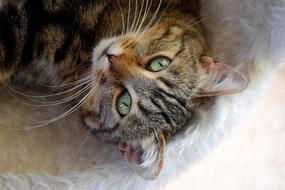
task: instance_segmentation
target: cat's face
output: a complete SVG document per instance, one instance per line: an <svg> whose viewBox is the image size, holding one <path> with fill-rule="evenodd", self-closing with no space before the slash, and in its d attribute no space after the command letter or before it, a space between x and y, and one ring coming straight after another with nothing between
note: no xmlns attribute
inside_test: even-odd
<svg viewBox="0 0 285 190"><path fill-rule="evenodd" d="M226 65L214 63L211 58L203 57L208 51L201 33L196 27L185 30L181 24L171 18L136 34L128 34L104 40L94 49L93 60L93 78L92 94L83 106L83 119L86 125L91 128L106 141L117 144L125 157L138 173L147 179L153 179L158 175L162 167L165 142L165 137L173 134L183 127L191 116L193 105L192 100L197 97L218 95L240 91L246 86L246 79L240 74Z"/></svg>

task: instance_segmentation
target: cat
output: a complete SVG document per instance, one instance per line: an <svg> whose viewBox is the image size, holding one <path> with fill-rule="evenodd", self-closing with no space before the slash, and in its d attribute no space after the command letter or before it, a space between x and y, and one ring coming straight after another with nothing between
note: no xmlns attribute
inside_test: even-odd
<svg viewBox="0 0 285 190"><path fill-rule="evenodd" d="M3 0L0 12L0 84L7 85L17 81L49 85L68 85L74 81L81 85L82 90L76 99L78 107L80 106L83 124L92 129L94 134L109 143L116 144L125 158L139 175L147 179L155 179L159 174L163 166L163 155L167 138L181 130L191 118L196 109L200 99L228 94L238 93L247 87L247 78L230 66L215 61L210 57L203 29L198 18L199 6L199 1L175 0L166 2L160 1L145 0L140 2L133 0L121 0L117 1L107 0L33 0Z"/></svg>

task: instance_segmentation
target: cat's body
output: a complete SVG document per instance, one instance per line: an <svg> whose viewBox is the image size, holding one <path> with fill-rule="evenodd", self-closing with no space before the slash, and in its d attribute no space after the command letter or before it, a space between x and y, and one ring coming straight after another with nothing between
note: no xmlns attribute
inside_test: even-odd
<svg viewBox="0 0 285 190"><path fill-rule="evenodd" d="M190 2L184 1L163 2L144 1L140 4L136 1L121 0L116 2L95 0L83 1L46 0L38 1L28 0L16 1L8 0L3 2L0 12L0 82L7 83L11 80L27 80L35 84L56 85L64 85L69 82L81 80L83 89L79 95L74 98L82 108L82 118L86 125L91 128L107 141L118 144L125 157L138 172L147 179L152 179L158 175L161 170L166 136L172 135L181 129L191 117L197 98L233 93L237 92L245 88L247 81L242 75L230 67L222 64L216 63L210 58L206 57L208 50L199 21L195 19L198 10L197 1Z"/></svg>
<svg viewBox="0 0 285 190"><path fill-rule="evenodd" d="M1 38L0 49L1 49L0 64L1 68L0 81L9 80L18 73L32 64L34 65L28 68L29 72L34 68L34 72L30 74L34 81L41 80L42 76L38 75L47 75L47 80L41 82L47 83L65 83L79 79L81 74L86 72L86 67L91 67L92 63L92 53L95 46L103 39L118 35L122 33L123 27L128 27L122 25L122 14L125 16L124 20L130 25L134 23L131 17L127 22L127 16L134 17L134 10L129 13L129 1L125 0L117 1L107 0L101 1L97 0L77 1L67 1L61 0L53 1L49 0L33 1L27 1L23 0L19 1L5 0L2 2L1 15ZM151 19L160 1L153 1L144 6L151 6L145 22ZM191 2L191 6L186 7L185 10L191 11L190 17L197 15L198 5L198 0L195 3ZM133 10L137 4L139 10L141 6L135 1L131 1L130 5ZM161 7L161 12L167 8L169 10L169 3L164 2ZM55 75L49 73L47 69L44 73L42 69L47 67L57 74ZM177 6L171 4L171 8ZM175 0L171 3L175 4Z"/></svg>
<svg viewBox="0 0 285 190"><path fill-rule="evenodd" d="M34 68L40 67L35 70L35 79L40 79L40 75L48 75L48 72L42 72L42 67L48 67L58 74L50 75L48 83L52 82L61 83L67 78L73 80L79 77L80 71L78 68L91 66L91 59L94 46L103 37L102 34L108 35L101 21L111 17L104 17L107 11L116 5L106 1L106 3L94 0L89 2L69 1L11 1L3 2L1 13L1 34L5 37L2 41L1 46L1 74L2 81L9 78L18 71L34 63ZM97 20L100 16L102 20ZM76 72L73 68L77 67ZM53 79L54 75L57 79ZM45 66L39 66L40 64Z"/></svg>

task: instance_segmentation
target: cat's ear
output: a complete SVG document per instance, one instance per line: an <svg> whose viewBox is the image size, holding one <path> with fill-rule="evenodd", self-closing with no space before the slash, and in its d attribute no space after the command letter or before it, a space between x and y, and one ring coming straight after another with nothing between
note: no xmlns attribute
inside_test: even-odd
<svg viewBox="0 0 285 190"><path fill-rule="evenodd" d="M119 148L123 154L125 158L136 172L141 176L147 180L152 180L156 178L159 174L162 168L163 164L164 153L165 145L165 140L162 134L161 135L155 136L146 138L140 142L134 141L136 142L124 142L119 144Z"/></svg>
<svg viewBox="0 0 285 190"><path fill-rule="evenodd" d="M230 66L225 64L219 63L215 63L212 58L208 57L203 57L200 59L200 63L205 71L204 82L198 94L198 97L218 96L221 95L232 94L237 93L243 90L247 87L248 81L246 77L236 70Z"/></svg>

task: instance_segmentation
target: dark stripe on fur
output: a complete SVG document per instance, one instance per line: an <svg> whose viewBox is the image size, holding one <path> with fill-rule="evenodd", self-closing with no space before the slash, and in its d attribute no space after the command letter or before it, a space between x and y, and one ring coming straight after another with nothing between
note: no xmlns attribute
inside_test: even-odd
<svg viewBox="0 0 285 190"><path fill-rule="evenodd" d="M175 99L180 105L181 106L186 110L188 110L186 104L187 106L187 102L186 100L176 96L172 94L167 92L163 89L158 87L159 88L157 88L153 91L157 93L160 95L164 94L165 95L172 99Z"/></svg>
<svg viewBox="0 0 285 190"><path fill-rule="evenodd" d="M150 99L154 106L155 106L159 109L157 110L162 110L162 112L160 112L161 116L163 117L167 124L173 127L175 127L176 124L172 121L171 117L166 113L168 112L165 112L163 107L159 104L157 100L153 100L155 99L152 97L150 97Z"/></svg>
<svg viewBox="0 0 285 190"><path fill-rule="evenodd" d="M57 49L57 51L55 53L54 58L54 62L57 63L58 63L64 60L69 52L71 47L73 43L74 38L70 35L65 39L65 41L62 46L61 48Z"/></svg>
<svg viewBox="0 0 285 190"><path fill-rule="evenodd" d="M149 110L146 109L141 103L142 102L138 102L137 105L141 113L145 116L149 118L151 116L149 115L153 113L153 112Z"/></svg>
<svg viewBox="0 0 285 190"><path fill-rule="evenodd" d="M161 82L168 87L172 89L175 87L176 87L176 85L170 82L170 81L163 77L158 77L157 79Z"/></svg>
<svg viewBox="0 0 285 190"><path fill-rule="evenodd" d="M156 99L160 99L164 104L167 109L168 112L167 112L169 116L177 126L181 126L181 123L184 123L185 118L186 120L187 115L186 115L187 113L183 107L182 108L180 104L174 104L174 102L169 101L167 98L176 100L176 98L172 96L166 96L168 95L163 93L164 90L162 88L161 90L157 89L153 92L153 97ZM177 100L176 102L178 102ZM165 111L166 113L166 110Z"/></svg>
<svg viewBox="0 0 285 190"><path fill-rule="evenodd" d="M166 124L171 125L169 124L173 124L170 118L167 114L168 113L162 112L164 111L160 112L154 112L146 108L139 102L138 103L138 107L141 112L144 116L149 118L152 119L156 119L152 117L154 116L152 115L161 115L164 119Z"/></svg>
<svg viewBox="0 0 285 190"><path fill-rule="evenodd" d="M24 47L24 53L22 59L23 63L26 64L30 63L32 60L33 51L30 51L33 49L35 42L35 37L37 33L48 26L55 26L61 28L68 36L65 41L61 48L59 48L54 56L56 62L63 61L70 52L69 50L73 44L74 38L75 36L79 36L79 38L83 41L85 45L83 48L91 52L94 45L94 31L85 31L77 20L78 16L76 10L76 9L69 8L72 6L75 7L83 6L79 4L78 6L74 2L70 2L70 5L65 8L65 11L60 12L50 13L45 10L41 1L27 0L25 7L27 11L28 17L30 19L28 22L28 34L26 43Z"/></svg>
<svg viewBox="0 0 285 190"><path fill-rule="evenodd" d="M6 69L10 68L12 66L13 62L13 55L16 41L15 36L11 27L7 20L0 14L0 40L1 40L3 44L3 48L4 58L5 58L0 66L0 68L3 67Z"/></svg>
<svg viewBox="0 0 285 190"><path fill-rule="evenodd" d="M21 39L16 39L17 37L15 32L21 32L20 27L22 26L21 19L18 12L17 8L11 5L6 5L0 13L0 40L1 40L4 47L3 48L5 60L0 60L1 61L3 61L1 66L0 64L0 68L2 67L6 69L10 69L14 64L18 64L14 62L19 55L16 54L16 49L15 49L17 45Z"/></svg>
<svg viewBox="0 0 285 190"><path fill-rule="evenodd" d="M31 0L27 0L26 5L25 3L25 8L28 20L27 33L26 42L23 49L22 62L24 65L27 64L32 61L33 56L33 48L35 40L35 36L38 31L39 31L38 27L39 21L40 20L43 18L42 13L42 1L38 0L37 1Z"/></svg>

